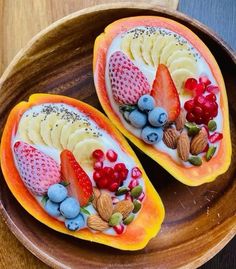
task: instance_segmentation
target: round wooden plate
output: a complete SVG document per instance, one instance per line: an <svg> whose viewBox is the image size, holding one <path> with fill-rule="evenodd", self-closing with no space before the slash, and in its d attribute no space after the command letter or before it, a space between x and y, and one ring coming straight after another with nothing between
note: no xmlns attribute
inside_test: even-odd
<svg viewBox="0 0 236 269"><path fill-rule="evenodd" d="M64 18L56 22L40 33L17 55L3 75L0 81L0 124L1 132L10 109L21 100L27 100L30 94L37 92L47 92L67 95L84 101L96 107L101 109L94 87L92 69L93 44L97 35L101 33L108 24L120 18L138 15L156 15L170 18L182 23L191 29L203 40L213 53L221 68L225 81L229 100L231 131L233 150L232 163L227 173L219 177L212 183L203 185L199 187L188 187L178 182L166 171L134 147L150 178L163 200L166 210L166 218L160 233L143 250L134 252L124 252L101 245L80 240L58 233L43 225L26 212L14 198L7 187L2 174L0 178L0 206L1 212L7 224L19 240L34 254L46 263L56 268L143 268L194 268L201 265L213 256L236 234L236 183L235 179L236 165L236 155L235 151L236 137L236 101L235 80L236 58L232 51L213 33L199 22L177 12L171 12L149 4L120 3L98 6L80 11Z"/></svg>

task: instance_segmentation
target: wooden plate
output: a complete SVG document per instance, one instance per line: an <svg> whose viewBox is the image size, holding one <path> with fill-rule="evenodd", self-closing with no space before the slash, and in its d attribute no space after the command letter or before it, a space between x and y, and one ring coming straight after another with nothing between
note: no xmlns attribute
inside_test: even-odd
<svg viewBox="0 0 236 269"><path fill-rule="evenodd" d="M133 252L124 252L101 245L91 243L60 234L43 225L27 213L14 198L7 187L2 175L0 179L0 207L3 217L13 233L30 251L46 263L56 268L112 268L174 268L178 267L193 268L201 265L217 253L236 234L236 183L235 179L236 165L235 145L236 141L236 105L235 76L236 58L232 51L215 34L198 22L177 12L171 12L149 4L119 3L117 4L103 5L83 10L73 14L53 24L36 36L15 58L2 76L0 83L0 125L2 130L9 111L17 103L22 100L26 100L30 94L37 92L47 92L67 95L84 101L100 109L100 105L95 92L92 73L92 63L93 45L95 37L102 32L106 25L119 18L138 15L159 15L179 21L194 31L208 46L216 58L224 75L229 101L233 154L232 163L227 173L219 177L215 182L197 187L188 187L176 181L163 169L135 148L137 154L144 166L152 182L162 197L166 210L165 222L159 235L151 241L144 250Z"/></svg>

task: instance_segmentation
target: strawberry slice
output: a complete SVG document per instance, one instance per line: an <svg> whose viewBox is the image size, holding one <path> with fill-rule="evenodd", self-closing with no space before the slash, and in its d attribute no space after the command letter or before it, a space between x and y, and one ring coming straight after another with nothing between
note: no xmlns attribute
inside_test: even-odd
<svg viewBox="0 0 236 269"><path fill-rule="evenodd" d="M168 120L170 121L174 121L178 116L180 112L180 104L179 95L177 91L168 69L165 65L161 64L159 64L154 82L153 83L151 94L155 100L156 102L156 106L158 106L162 107L167 111L168 115Z"/></svg>
<svg viewBox="0 0 236 269"><path fill-rule="evenodd" d="M89 177L76 160L72 152L68 150L63 150L60 155L61 159L61 168L62 176L65 181L71 183L68 185L68 189L69 195L70 195L76 198L80 202L80 206L84 206L87 205L93 193L92 184Z"/></svg>

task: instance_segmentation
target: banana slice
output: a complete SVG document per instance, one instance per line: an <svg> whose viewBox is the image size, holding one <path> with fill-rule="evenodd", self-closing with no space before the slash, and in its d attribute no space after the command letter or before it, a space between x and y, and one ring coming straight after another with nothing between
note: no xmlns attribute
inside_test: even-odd
<svg viewBox="0 0 236 269"><path fill-rule="evenodd" d="M158 35L155 34L146 36L145 37L142 44L142 56L144 60L148 65L153 66L154 66L154 63L151 56L151 52L153 47L154 40L158 37L156 36Z"/></svg>
<svg viewBox="0 0 236 269"><path fill-rule="evenodd" d="M31 140L34 144L45 145L44 141L40 133L41 127L41 123L45 118L46 117L45 114L39 114L35 116L34 116L31 114L30 116L31 118L29 122L28 129L28 135Z"/></svg>
<svg viewBox="0 0 236 269"><path fill-rule="evenodd" d="M73 152L74 155L76 159L79 163L84 169L89 169L89 170L93 169L93 165L92 152L96 149L100 149L104 150L104 148L101 140L100 139L96 139L90 138L76 144L75 148Z"/></svg>
<svg viewBox="0 0 236 269"><path fill-rule="evenodd" d="M92 132L84 129L78 129L70 135L68 139L67 147L66 148L72 151L73 151L76 145L77 144L84 140L88 139L89 138L93 138L94 136Z"/></svg>
<svg viewBox="0 0 236 269"><path fill-rule="evenodd" d="M130 45L132 38L133 40L133 35L131 34L126 34L122 39L121 45L121 49L129 58L133 60L133 57L130 49Z"/></svg>
<svg viewBox="0 0 236 269"><path fill-rule="evenodd" d="M169 69L172 74L174 71L182 68L187 69L191 72L196 76L197 70L197 63L193 59L185 57L184 57L177 59L170 64Z"/></svg>
<svg viewBox="0 0 236 269"><path fill-rule="evenodd" d="M45 119L41 122L40 133L46 145L51 146L53 146L53 143L51 137L51 132L53 127L55 123L59 118L60 117L56 115L58 114L53 113L48 115L47 115Z"/></svg>
<svg viewBox="0 0 236 269"><path fill-rule="evenodd" d="M187 78L193 77L194 78L195 76L196 75L187 69L183 68L175 70L173 73L171 73L172 78L179 93L183 94L183 85Z"/></svg>
<svg viewBox="0 0 236 269"><path fill-rule="evenodd" d="M28 129L29 123L31 119L31 114L26 114L28 115L24 115L21 119L18 127L18 133L20 137L20 139L27 143L31 144L33 143L29 137L28 133Z"/></svg>
<svg viewBox="0 0 236 269"><path fill-rule="evenodd" d="M73 122L69 122L62 127L61 133L60 142L63 148L66 149L67 147L69 136L73 133L78 129L84 128L88 127L88 123L87 123L83 121L77 121Z"/></svg>
<svg viewBox="0 0 236 269"><path fill-rule="evenodd" d="M177 59L184 57L186 57L194 60L194 58L192 54L187 50L182 49L180 50L175 51L167 58L166 65L169 67L171 63Z"/></svg>
<svg viewBox="0 0 236 269"><path fill-rule="evenodd" d="M130 50L133 57L137 62L139 62L143 63L144 61L143 57L142 56L142 47L143 39L143 35L140 35L136 38L131 39L130 46Z"/></svg>
<svg viewBox="0 0 236 269"><path fill-rule="evenodd" d="M63 148L60 141L61 137L61 134L63 126L67 124L68 121L62 119L58 119L60 120L57 120L54 124L52 128L51 134L51 138L53 146L58 149L60 150L64 149Z"/></svg>

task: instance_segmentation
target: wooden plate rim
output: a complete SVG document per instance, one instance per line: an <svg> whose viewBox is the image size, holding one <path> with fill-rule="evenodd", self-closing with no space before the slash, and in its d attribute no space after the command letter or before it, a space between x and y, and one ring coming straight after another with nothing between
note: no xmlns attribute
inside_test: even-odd
<svg viewBox="0 0 236 269"><path fill-rule="evenodd" d="M17 53L0 78L0 90L1 92L2 85L12 72L19 61L31 47L35 43L43 36L69 20L97 11L104 11L112 9L119 9L123 8L130 9L140 9L156 11L171 16L177 16L182 20L196 27L209 36L223 48L236 65L236 54L230 46L212 30L197 20L190 17L178 11L172 10L152 4L127 2L119 2L115 3L98 5L79 10L56 21L38 33ZM14 223L8 214L2 203L0 198L0 212L5 222L11 231L22 244L32 253L37 257L48 265L54 268L70 268L50 256L45 252L41 251L38 247L29 240ZM228 228L223 237L218 244L214 246L202 255L180 268L195 268L200 266L209 260L219 252L236 234L236 219L228 218L227 220L220 224L220 226L226 225Z"/></svg>

